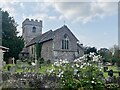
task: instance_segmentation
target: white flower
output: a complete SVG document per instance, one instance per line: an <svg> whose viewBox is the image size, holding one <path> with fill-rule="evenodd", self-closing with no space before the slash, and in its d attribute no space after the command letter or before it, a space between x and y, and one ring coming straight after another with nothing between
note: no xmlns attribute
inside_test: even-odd
<svg viewBox="0 0 120 90"><path fill-rule="evenodd" d="M83 68L83 65L81 65L80 68Z"/></svg>
<svg viewBox="0 0 120 90"><path fill-rule="evenodd" d="M52 69L48 71L50 72L48 73L51 73L55 70Z"/></svg>
<svg viewBox="0 0 120 90"><path fill-rule="evenodd" d="M61 77L62 77L62 75L64 72L63 71L61 72L56 76Z"/></svg>
<svg viewBox="0 0 120 90"><path fill-rule="evenodd" d="M36 65L34 62L30 63L34 66Z"/></svg>
<svg viewBox="0 0 120 90"><path fill-rule="evenodd" d="M71 67L74 68L73 64Z"/></svg>
<svg viewBox="0 0 120 90"><path fill-rule="evenodd" d="M94 56L93 59L93 61L98 61L98 56Z"/></svg>
<svg viewBox="0 0 120 90"><path fill-rule="evenodd" d="M88 62L87 65L90 65Z"/></svg>
<svg viewBox="0 0 120 90"><path fill-rule="evenodd" d="M96 83L93 81L91 81L91 83Z"/></svg>
<svg viewBox="0 0 120 90"><path fill-rule="evenodd" d="M80 67L78 66L80 65L76 64L75 63L76 67Z"/></svg>
<svg viewBox="0 0 120 90"><path fill-rule="evenodd" d="M58 68L58 72L61 72L63 70L59 69Z"/></svg>

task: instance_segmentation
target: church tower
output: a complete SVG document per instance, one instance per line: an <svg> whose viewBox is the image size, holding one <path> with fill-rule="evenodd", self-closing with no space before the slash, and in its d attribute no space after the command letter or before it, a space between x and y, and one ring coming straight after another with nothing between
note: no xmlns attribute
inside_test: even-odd
<svg viewBox="0 0 120 90"><path fill-rule="evenodd" d="M24 20L22 24L22 35L25 41L25 46L35 37L39 35L42 35L42 21L40 20L41 21L31 19L30 21L28 18Z"/></svg>

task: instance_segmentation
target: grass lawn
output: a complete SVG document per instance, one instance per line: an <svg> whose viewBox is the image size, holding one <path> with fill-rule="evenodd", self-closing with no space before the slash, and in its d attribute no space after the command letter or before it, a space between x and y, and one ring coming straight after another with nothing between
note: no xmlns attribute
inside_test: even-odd
<svg viewBox="0 0 120 90"><path fill-rule="evenodd" d="M48 65L46 64L42 65L41 66L39 69L39 73L44 74L45 74L47 69L53 69L53 68L51 64ZM32 71L27 69L27 70L22 71L24 70L21 68L21 65L24 63L21 63L21 64L17 66L17 70L14 72L19 72L17 73L22 72L35 72L35 69L33 67ZM117 72L118 70L117 66L108 66L108 70L112 69L113 71ZM4 69L2 70L7 71L7 67L10 66L12 67L16 65L7 64L4 68ZM108 78L108 72L104 72L104 69L103 71L105 78ZM117 73L112 74L117 77L120 75ZM31 65L27 64L28 67Z"/></svg>
<svg viewBox="0 0 120 90"><path fill-rule="evenodd" d="M108 66L108 70L112 69L114 71L118 71L118 70L117 66ZM103 70L105 78L108 78L108 72L104 72ZM114 76L118 77L120 75L117 73L113 73Z"/></svg>

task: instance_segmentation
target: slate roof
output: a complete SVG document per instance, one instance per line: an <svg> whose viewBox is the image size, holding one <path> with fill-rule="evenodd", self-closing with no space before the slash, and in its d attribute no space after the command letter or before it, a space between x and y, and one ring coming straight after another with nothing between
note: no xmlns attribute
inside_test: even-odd
<svg viewBox="0 0 120 90"><path fill-rule="evenodd" d="M45 33L34 38L25 46L27 47L37 43L41 43L46 41L54 39L53 38L53 31L52 30L45 32Z"/></svg>
<svg viewBox="0 0 120 90"><path fill-rule="evenodd" d="M26 45L26 47L30 46L36 43L41 43L51 40L53 40L54 36L54 34L60 33L61 29L63 30L67 28L76 39L78 42L78 40L70 30L70 29L65 25L63 26L62 27L57 29L54 31L51 30L46 32L45 33L34 38Z"/></svg>

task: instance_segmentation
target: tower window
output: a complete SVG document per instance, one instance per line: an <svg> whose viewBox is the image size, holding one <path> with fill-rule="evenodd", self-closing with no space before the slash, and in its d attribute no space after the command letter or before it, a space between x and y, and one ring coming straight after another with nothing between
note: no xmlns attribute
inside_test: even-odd
<svg viewBox="0 0 120 90"><path fill-rule="evenodd" d="M67 35L65 33L64 38L62 41L62 49L69 49L69 40Z"/></svg>
<svg viewBox="0 0 120 90"><path fill-rule="evenodd" d="M32 30L33 33L37 32L36 31L36 27L33 27Z"/></svg>

